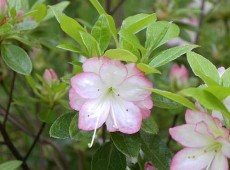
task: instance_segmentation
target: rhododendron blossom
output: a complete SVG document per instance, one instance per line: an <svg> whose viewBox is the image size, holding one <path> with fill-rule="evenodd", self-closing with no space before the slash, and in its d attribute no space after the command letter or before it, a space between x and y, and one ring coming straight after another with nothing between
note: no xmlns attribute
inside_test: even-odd
<svg viewBox="0 0 230 170"><path fill-rule="evenodd" d="M51 85L52 83L58 80L58 78L56 72L52 69L46 69L43 75L44 80L48 83L47 84Z"/></svg>
<svg viewBox="0 0 230 170"><path fill-rule="evenodd" d="M157 170L153 165L151 162L146 162L144 166L144 170Z"/></svg>
<svg viewBox="0 0 230 170"><path fill-rule="evenodd" d="M4 15L7 9L7 0L0 0L0 19L2 15Z"/></svg>
<svg viewBox="0 0 230 170"><path fill-rule="evenodd" d="M224 128L218 119L212 117L206 113L198 111L187 110L185 117L187 124L168 129L170 133L171 137L186 148L177 153L174 157L171 163L171 170L201 170L205 169L210 170L228 170L228 158L230 158L230 131Z"/></svg>
<svg viewBox="0 0 230 170"><path fill-rule="evenodd" d="M181 86L185 86L188 81L189 76L188 73L188 72L185 66L183 65L179 66L178 64L173 64L171 68L169 76L170 80L172 83L176 83L176 85L180 88Z"/></svg>
<svg viewBox="0 0 230 170"><path fill-rule="evenodd" d="M154 107L150 95L152 93L145 88L152 88L152 84L136 66L134 63L124 64L121 62L116 60L112 60L105 57L101 57L99 58L91 58L85 61L83 65L83 72L72 77L71 82L71 88L69 92L70 106L75 110L79 111L78 127L83 130L94 130L93 137L90 146L91 148L96 133L96 129L100 127L105 123L108 131L112 132L119 131L128 134L132 134L138 132L141 127L142 119L149 117L151 108Z"/></svg>

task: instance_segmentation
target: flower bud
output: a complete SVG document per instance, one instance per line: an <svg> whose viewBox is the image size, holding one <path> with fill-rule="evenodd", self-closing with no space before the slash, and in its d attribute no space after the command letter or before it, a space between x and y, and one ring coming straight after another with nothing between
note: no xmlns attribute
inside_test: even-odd
<svg viewBox="0 0 230 170"><path fill-rule="evenodd" d="M173 64L172 68L171 68L169 77L171 81L176 83L178 86L185 85L187 83L189 76L188 77L188 72L185 66L183 65L182 64L180 68L178 65L179 64Z"/></svg>
<svg viewBox="0 0 230 170"><path fill-rule="evenodd" d="M51 85L53 82L58 81L58 78L56 72L52 69L46 69L43 75L44 80L48 83L47 84Z"/></svg>
<svg viewBox="0 0 230 170"><path fill-rule="evenodd" d="M152 164L151 162L146 162L144 168L146 170L157 170Z"/></svg>
<svg viewBox="0 0 230 170"><path fill-rule="evenodd" d="M220 67L219 66L218 71L220 78L224 73L226 71L224 67Z"/></svg>
<svg viewBox="0 0 230 170"><path fill-rule="evenodd" d="M0 20L3 16L4 18L4 16L7 11L7 0L0 0Z"/></svg>

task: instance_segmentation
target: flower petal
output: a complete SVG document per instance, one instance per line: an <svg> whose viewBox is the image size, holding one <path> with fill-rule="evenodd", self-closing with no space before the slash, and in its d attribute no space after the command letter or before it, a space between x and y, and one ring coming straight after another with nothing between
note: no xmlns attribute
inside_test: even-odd
<svg viewBox="0 0 230 170"><path fill-rule="evenodd" d="M225 156L229 158L230 158L230 141L228 141L225 139L221 137L218 137L217 140L218 141L222 144L222 152L224 155Z"/></svg>
<svg viewBox="0 0 230 170"><path fill-rule="evenodd" d="M93 129L101 127L102 125L106 120L109 113L110 107L110 102L107 100L102 101L99 99L94 99L87 101L81 108L79 115L78 125L79 129L86 130L93 130Z"/></svg>
<svg viewBox="0 0 230 170"><path fill-rule="evenodd" d="M69 90L69 103L71 108L78 111L80 110L82 106L86 101L87 100L81 97L81 96L77 94L75 90L72 88Z"/></svg>
<svg viewBox="0 0 230 170"><path fill-rule="evenodd" d="M172 128L169 129L169 132L173 139L175 140L182 145L186 147L203 147L208 145L212 143L213 143L213 139L212 141L211 138L206 135L201 134L196 131L196 125L188 124L184 124L186 125L183 125Z"/></svg>
<svg viewBox="0 0 230 170"><path fill-rule="evenodd" d="M201 149L185 148L177 153L173 158L171 163L170 170L200 170L205 169L212 160L214 156L214 153L212 152L207 152L203 154L198 154L203 151L199 150Z"/></svg>
<svg viewBox="0 0 230 170"><path fill-rule="evenodd" d="M124 81L127 75L127 69L124 64L119 61L115 60L110 60L109 62L103 63L103 64L100 69L100 76L101 78L104 82L106 84L110 87L115 87Z"/></svg>
<svg viewBox="0 0 230 170"><path fill-rule="evenodd" d="M101 68L102 64L110 61L111 60L105 57L101 57L99 58L95 57L93 58L87 59L84 63L82 67L83 67L83 71L86 72L92 72L98 74L99 74L100 66Z"/></svg>
<svg viewBox="0 0 230 170"><path fill-rule="evenodd" d="M186 123L191 124L195 124L202 121L206 122L209 126L210 123L214 123L213 122L211 118L208 114L203 112L190 110L188 109L186 112L185 117Z"/></svg>
<svg viewBox="0 0 230 170"><path fill-rule="evenodd" d="M117 88L117 93L124 99L130 101L140 101L145 99L151 95L151 92L146 89L147 88L152 88L152 83L146 78L142 76L132 76L128 78Z"/></svg>
<svg viewBox="0 0 230 170"><path fill-rule="evenodd" d="M143 116L143 119L145 119L149 117L151 113L150 109L153 107L153 102L150 96L145 99L140 101L134 102L135 105L140 108L142 116Z"/></svg>
<svg viewBox="0 0 230 170"><path fill-rule="evenodd" d="M226 157L220 153L217 153L215 156L214 160L213 160L211 165L210 170L228 170L228 161Z"/></svg>
<svg viewBox="0 0 230 170"><path fill-rule="evenodd" d="M144 73L137 68L135 64L136 63L130 63L125 65L127 69L128 73L127 77L130 77L134 75L139 76L144 76Z"/></svg>
<svg viewBox="0 0 230 170"><path fill-rule="evenodd" d="M71 78L71 85L72 87L81 97L86 98L96 98L100 96L106 89L102 81L98 75L94 73L89 73L89 72L87 73L82 73L78 74Z"/></svg>
<svg viewBox="0 0 230 170"><path fill-rule="evenodd" d="M111 109L110 114L113 123L112 124L110 119L106 124L107 126L109 131L115 131L114 128L118 131L128 134L132 134L138 132L140 129L141 128L142 116L139 108L132 103L119 99L113 99L111 105Z"/></svg>

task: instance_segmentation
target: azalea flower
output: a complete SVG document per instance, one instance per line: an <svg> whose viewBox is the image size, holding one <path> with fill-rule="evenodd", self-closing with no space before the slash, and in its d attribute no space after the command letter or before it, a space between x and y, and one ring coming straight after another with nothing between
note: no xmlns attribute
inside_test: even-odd
<svg viewBox="0 0 230 170"><path fill-rule="evenodd" d="M7 8L7 0L0 0L0 19L5 15Z"/></svg>
<svg viewBox="0 0 230 170"><path fill-rule="evenodd" d="M101 127L105 123L109 132L121 131L122 133L131 134L138 132L141 127L142 119L148 118L150 114L150 110L153 106L153 104L150 95L152 93L145 88L152 88L152 84L136 66L134 63L124 64L116 60L111 60L105 57L101 57L99 58L91 58L85 61L83 65L83 72L71 78L71 88L69 92L70 106L75 110L79 111L78 127L83 130L89 131L94 130L93 138L89 146L91 148L96 133L96 129Z"/></svg>
<svg viewBox="0 0 230 170"><path fill-rule="evenodd" d="M44 80L46 81L48 85L52 85L52 83L58 81L58 78L56 72L52 69L46 69L43 75Z"/></svg>
<svg viewBox="0 0 230 170"><path fill-rule="evenodd" d="M230 158L230 131L224 128L219 120L219 119L212 117L206 113L198 111L187 110L185 117L187 124L175 127L168 130L173 139L186 148L180 151L173 157L170 170L228 170L228 158Z"/></svg>
<svg viewBox="0 0 230 170"><path fill-rule="evenodd" d="M144 166L144 170L157 170L153 165L151 162L146 162Z"/></svg>

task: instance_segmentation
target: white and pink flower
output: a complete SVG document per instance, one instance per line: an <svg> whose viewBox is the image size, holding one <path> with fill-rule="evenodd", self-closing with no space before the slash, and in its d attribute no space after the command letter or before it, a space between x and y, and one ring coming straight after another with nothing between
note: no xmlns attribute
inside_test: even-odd
<svg viewBox="0 0 230 170"><path fill-rule="evenodd" d="M52 69L46 69L43 75L43 77L47 84L51 85L52 83L58 81L58 78L56 72Z"/></svg>
<svg viewBox="0 0 230 170"><path fill-rule="evenodd" d="M168 130L173 139L185 147L185 148L177 153L174 157L171 163L171 170L202 170L206 169L211 170L228 170L228 158L230 158L230 131L224 128L219 120L219 119L212 117L206 113L198 111L187 110L185 117L187 124L175 127Z"/></svg>
<svg viewBox="0 0 230 170"><path fill-rule="evenodd" d="M83 63L83 72L72 77L71 82L71 88L69 92L70 106L75 110L79 111L79 115L78 126L80 129L89 131L94 130L93 140L89 146L91 147L96 133L96 129L100 127L105 123L108 131L112 132L119 131L128 134L132 134L138 132L141 127L142 119L149 117L151 108L154 106L150 95L152 93L145 88L152 88L152 84L148 79L144 77L144 73L137 68L134 63L124 64L121 62L116 60L112 60L105 57L101 57L99 58L90 58Z"/></svg>

